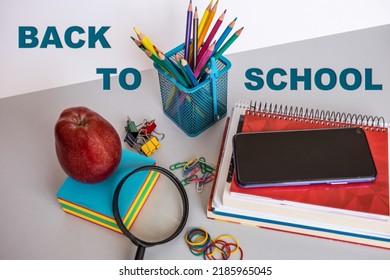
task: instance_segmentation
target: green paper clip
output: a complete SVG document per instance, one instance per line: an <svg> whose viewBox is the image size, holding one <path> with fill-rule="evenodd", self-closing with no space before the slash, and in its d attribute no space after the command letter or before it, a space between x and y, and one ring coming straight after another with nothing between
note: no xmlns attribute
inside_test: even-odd
<svg viewBox="0 0 390 280"><path fill-rule="evenodd" d="M200 157L199 159L201 170L201 171L203 174L208 173L213 173L215 170L215 165L210 163L207 163L204 157Z"/></svg>
<svg viewBox="0 0 390 280"><path fill-rule="evenodd" d="M177 163L170 165L169 169L172 170L173 170L179 169L183 167L188 163L186 162L177 162Z"/></svg>
<svg viewBox="0 0 390 280"><path fill-rule="evenodd" d="M183 185L184 186L185 186L191 183L191 181L199 177L195 174L196 175L193 175L182 180L181 182Z"/></svg>

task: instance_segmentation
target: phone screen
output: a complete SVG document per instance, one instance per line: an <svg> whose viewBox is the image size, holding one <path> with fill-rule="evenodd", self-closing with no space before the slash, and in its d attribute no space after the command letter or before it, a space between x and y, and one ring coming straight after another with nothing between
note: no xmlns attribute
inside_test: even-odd
<svg viewBox="0 0 390 280"><path fill-rule="evenodd" d="M242 187L286 186L316 184L335 184L374 181L377 173L364 130L360 128L337 128L335 129L322 129L247 133L238 133L233 138L235 172L238 185Z"/></svg>

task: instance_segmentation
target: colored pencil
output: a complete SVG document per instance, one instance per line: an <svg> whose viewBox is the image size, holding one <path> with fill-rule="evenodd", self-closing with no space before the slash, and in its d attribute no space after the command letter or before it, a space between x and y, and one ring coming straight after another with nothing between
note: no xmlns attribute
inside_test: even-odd
<svg viewBox="0 0 390 280"><path fill-rule="evenodd" d="M148 50L144 50L145 54L151 59L164 70L169 73L169 72L165 66L164 62L163 64L162 62L158 57Z"/></svg>
<svg viewBox="0 0 390 280"><path fill-rule="evenodd" d="M214 43L210 45L210 46L207 50L205 54L204 54L202 58L199 62L195 70L194 69L194 74L196 78L198 78L203 69L204 65L205 66L213 52L215 45L215 41Z"/></svg>
<svg viewBox="0 0 390 280"><path fill-rule="evenodd" d="M226 12L226 10L225 10L218 19L215 23L206 40L199 52L198 55L199 60L200 60L210 45L211 42L216 34L224 19Z"/></svg>
<svg viewBox="0 0 390 280"><path fill-rule="evenodd" d="M188 64L188 63L185 59L181 59L181 64L186 72L186 73L189 78L191 82L192 86L194 86L198 85L198 81L197 81L195 76L192 70Z"/></svg>
<svg viewBox="0 0 390 280"><path fill-rule="evenodd" d="M147 55L149 59L152 59L159 70L160 68L177 82L172 84L172 88L176 89L172 93L181 92L176 86L180 87L178 83L187 88L196 87L210 77L211 70L210 68L210 57L217 59L227 50L240 35L244 27L243 27L230 36L238 18L234 18L217 39L216 36L219 31L226 16L227 10L225 10L213 24L213 21L219 5L219 0L211 0L205 10L201 19L197 7L193 5L192 0L186 0L189 1L186 17L186 24L184 46L178 53L172 54L168 57L153 44L150 39L137 28L133 27L138 38L130 37L138 47ZM185 93L183 100L191 101L192 97Z"/></svg>
<svg viewBox="0 0 390 280"><path fill-rule="evenodd" d="M215 47L214 52L218 51L219 47L220 48L224 41L227 37L231 31L233 29L237 19L236 17L225 29L222 34L217 41Z"/></svg>
<svg viewBox="0 0 390 280"><path fill-rule="evenodd" d="M198 37L198 51L202 45L202 44L210 26L217 10L219 0L217 0L217 1L210 12L200 34Z"/></svg>
<svg viewBox="0 0 390 280"><path fill-rule="evenodd" d="M188 60L190 51L191 32L192 24L192 13L193 15L192 6L192 0L190 0L190 2L188 6L187 15L186 29L185 36L185 43L184 56L186 60Z"/></svg>
<svg viewBox="0 0 390 280"><path fill-rule="evenodd" d="M136 28L134 28L135 31L138 37L142 44L146 49L150 51L155 55L157 55L157 53L152 43L149 39L149 38L145 36L141 31Z"/></svg>
<svg viewBox="0 0 390 280"><path fill-rule="evenodd" d="M181 63L181 59L182 59L179 54L175 54L175 60L177 63L175 64L177 64L179 69L186 81L189 85L192 85L191 81L187 74L186 70L184 68Z"/></svg>
<svg viewBox="0 0 390 280"><path fill-rule="evenodd" d="M180 54L176 53L175 56L175 60L177 63L178 64L179 64L182 57L181 58Z"/></svg>
<svg viewBox="0 0 390 280"><path fill-rule="evenodd" d="M176 68L177 71L180 72L182 71L180 65L179 66L177 62L174 62L177 60L174 58L170 58L166 57L166 59L170 61L173 67Z"/></svg>
<svg viewBox="0 0 390 280"><path fill-rule="evenodd" d="M232 43L239 37L244 27L242 27L242 28L235 32L221 48L213 55L215 59L217 59L225 52L227 48L229 48Z"/></svg>
<svg viewBox="0 0 390 280"><path fill-rule="evenodd" d="M206 8L206 9L203 14L201 20L199 24L198 31L198 36L199 38L200 34L202 31L209 15L211 11L212 7L213 0L211 0L209 4Z"/></svg>
<svg viewBox="0 0 390 280"><path fill-rule="evenodd" d="M138 40L132 36L130 36L131 38L134 42L140 49L145 50L146 49L139 40Z"/></svg>
<svg viewBox="0 0 390 280"><path fill-rule="evenodd" d="M199 20L198 16L197 7L195 7L195 10L193 20L193 36L192 47L191 51L190 51L192 55L190 58L190 64L192 64L192 68L194 70L197 64L197 55L198 29L198 24ZM191 57L192 59L192 63L191 62Z"/></svg>
<svg viewBox="0 0 390 280"><path fill-rule="evenodd" d="M162 52L158 52L158 57L161 61L166 67L172 75L171 76L184 86L189 87L189 85L184 78L176 69L172 64L170 60L168 58L167 60L165 56Z"/></svg>
<svg viewBox="0 0 390 280"><path fill-rule="evenodd" d="M211 72L210 68L205 68L204 72L203 73L199 79L199 83L200 83L206 80L210 74Z"/></svg>

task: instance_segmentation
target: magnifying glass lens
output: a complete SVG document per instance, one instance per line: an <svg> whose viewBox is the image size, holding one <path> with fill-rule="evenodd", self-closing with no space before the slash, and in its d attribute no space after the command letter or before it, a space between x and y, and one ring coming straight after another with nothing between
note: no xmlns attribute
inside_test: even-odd
<svg viewBox="0 0 390 280"><path fill-rule="evenodd" d="M158 179L148 195L143 206L130 229L130 232L139 239L149 242L158 242L167 238L179 227L183 212L183 208L179 192L172 181L165 176L165 175L155 171L141 171L138 175L146 177L149 172L157 172ZM129 185L125 187L131 187L134 178L129 178L128 181ZM127 199L124 196L123 199Z"/></svg>
<svg viewBox="0 0 390 280"><path fill-rule="evenodd" d="M184 188L179 179L168 170L157 166L145 166L132 171L124 177L115 189L113 200L113 210L115 219L122 232L126 236L138 247L136 255L136 259L142 259L144 254L145 248L165 243L175 238L183 229L188 217L189 207L188 198ZM127 205L134 195L136 197L130 209L124 209L123 205ZM144 181L140 191L135 194L135 187Z"/></svg>

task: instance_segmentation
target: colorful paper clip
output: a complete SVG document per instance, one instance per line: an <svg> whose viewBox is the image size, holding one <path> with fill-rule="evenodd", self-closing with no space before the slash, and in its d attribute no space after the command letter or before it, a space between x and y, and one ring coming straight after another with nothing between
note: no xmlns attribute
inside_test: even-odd
<svg viewBox="0 0 390 280"><path fill-rule="evenodd" d="M188 177L193 175L199 172L200 171L200 167L199 165L195 165L189 169L185 170L182 175L182 177Z"/></svg>
<svg viewBox="0 0 390 280"><path fill-rule="evenodd" d="M214 172L215 170L215 165L207 162L206 161L204 157L200 157L199 160L200 165L201 169L201 170L203 174L207 172L210 173Z"/></svg>
<svg viewBox="0 0 390 280"><path fill-rule="evenodd" d="M185 186L191 183L192 181L193 180L199 177L197 175L193 175L191 176L186 178L181 181L181 182L183 185L184 186Z"/></svg>
<svg viewBox="0 0 390 280"><path fill-rule="evenodd" d="M187 163L188 162L178 162L169 166L170 170L176 170L184 167Z"/></svg>
<svg viewBox="0 0 390 280"><path fill-rule="evenodd" d="M203 174L203 175L197 183L196 188L197 192L202 192L204 188L204 184L205 185L210 182L214 179L214 175L211 174L207 172Z"/></svg>
<svg viewBox="0 0 390 280"><path fill-rule="evenodd" d="M196 166L197 163L198 165L199 159L196 157L193 158L184 165L183 170L186 171Z"/></svg>
<svg viewBox="0 0 390 280"><path fill-rule="evenodd" d="M183 185L187 185L191 183L196 183L196 192L200 192L204 189L204 185L212 181L214 178L215 165L207 162L204 157L195 157L187 162L178 162L169 166L170 170L174 170L181 169L183 170L182 177L186 177L182 181ZM198 176L199 171L201 171L201 175Z"/></svg>

